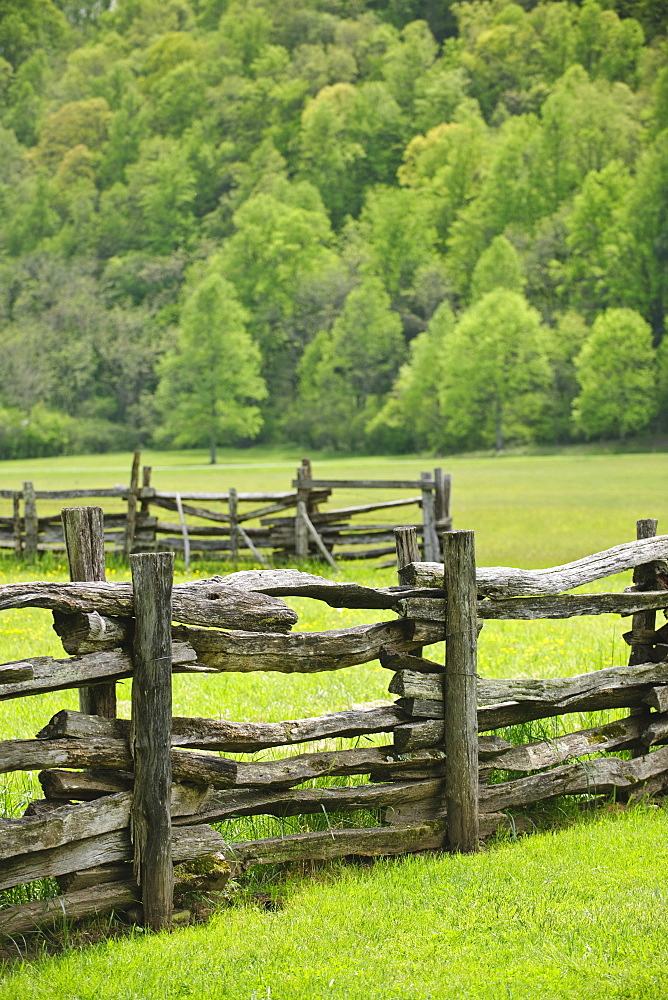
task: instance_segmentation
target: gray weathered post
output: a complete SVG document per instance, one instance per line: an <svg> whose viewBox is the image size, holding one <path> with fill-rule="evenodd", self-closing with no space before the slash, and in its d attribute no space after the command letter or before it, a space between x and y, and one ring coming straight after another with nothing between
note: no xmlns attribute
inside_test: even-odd
<svg viewBox="0 0 668 1000"><path fill-rule="evenodd" d="M467 852L477 851L479 832L478 795L477 657L477 599L474 531L460 530L443 534L444 560L444 583L446 595L446 626L445 630L446 658L444 681L444 738L448 844L451 850Z"/></svg>
<svg viewBox="0 0 668 1000"><path fill-rule="evenodd" d="M20 505L21 492L15 491L13 495L13 533L14 553L17 558L20 558L22 551L22 537L21 528Z"/></svg>
<svg viewBox="0 0 668 1000"><path fill-rule="evenodd" d="M230 541L231 557L235 565L238 561L239 537L237 529L238 505L238 493L236 488L230 488L228 495L228 509L230 521Z"/></svg>
<svg viewBox="0 0 668 1000"><path fill-rule="evenodd" d="M654 564L650 563L636 567L633 572L633 584L644 589L656 589L656 577ZM632 618L632 628L634 632L642 630L654 631L656 623L656 611L647 611L634 614ZM629 665L636 665L651 661L652 644L633 643L629 658ZM636 523L636 539L655 537L657 532L658 519L639 519ZM631 757L640 756L646 752L646 748L639 747L631 751ZM632 711L630 715L649 714L648 709L640 708Z"/></svg>
<svg viewBox="0 0 668 1000"><path fill-rule="evenodd" d="M24 509L24 554L28 559L33 560L36 558L38 549L38 529L39 529L34 486L32 482L24 482L23 487Z"/></svg>
<svg viewBox="0 0 668 1000"><path fill-rule="evenodd" d="M452 530L452 520L450 510L451 500L452 478L451 474L444 474L441 467L434 469L435 493L435 513L437 537L439 541L439 555L437 561L442 557L441 536L443 532Z"/></svg>
<svg viewBox="0 0 668 1000"><path fill-rule="evenodd" d="M106 578L104 543L104 517L102 507L79 507L62 509L61 513L70 577L73 582L104 582ZM114 681L90 686L79 689L79 705L82 712L107 718L116 718L116 686Z"/></svg>
<svg viewBox="0 0 668 1000"><path fill-rule="evenodd" d="M141 890L145 924L157 931L171 922L173 903L173 876L171 834L171 764L172 690L171 603L174 553L145 553L130 555L134 594L135 632L133 652L132 713L130 741L135 775L130 827L134 850L134 873Z"/></svg>
<svg viewBox="0 0 668 1000"><path fill-rule="evenodd" d="M152 471L152 467L148 466L142 466L142 491L150 489ZM150 513L150 498L146 496L142 494L140 509L140 514L147 517Z"/></svg>
<svg viewBox="0 0 668 1000"><path fill-rule="evenodd" d="M422 488L423 537L423 545L424 561L431 562L438 561L440 554L437 533L436 535L434 490L430 488ZM431 473L422 471L421 478L423 482L432 483Z"/></svg>
<svg viewBox="0 0 668 1000"><path fill-rule="evenodd" d="M123 550L124 555L127 559L132 551L134 540L136 527L139 472L141 453L139 450L134 452L131 474L131 478L127 501L127 516Z"/></svg>
<svg viewBox="0 0 668 1000"><path fill-rule="evenodd" d="M412 562L420 562L420 555L417 537L417 532L415 526L399 526L394 528L394 534L397 559L398 581L401 586L407 583L404 572L407 566Z"/></svg>
<svg viewBox="0 0 668 1000"><path fill-rule="evenodd" d="M296 475L298 484L297 487L297 501L295 517L295 557L300 560L308 558L309 543L308 538L308 528L304 519L300 512L299 504L301 501L305 505L303 509L308 510L309 490L300 486L304 478L304 467L300 466L297 470Z"/></svg>

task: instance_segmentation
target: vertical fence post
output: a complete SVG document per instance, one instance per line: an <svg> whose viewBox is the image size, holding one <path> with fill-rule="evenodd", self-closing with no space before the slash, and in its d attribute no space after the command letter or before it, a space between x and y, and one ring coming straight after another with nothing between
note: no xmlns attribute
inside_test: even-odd
<svg viewBox="0 0 668 1000"><path fill-rule="evenodd" d="M124 555L127 559L132 551L136 527L139 472L141 453L139 450L134 452L131 474L131 478L127 501L127 516L123 550Z"/></svg>
<svg viewBox="0 0 668 1000"><path fill-rule="evenodd" d="M423 537L423 545L424 561L431 562L437 561L439 557L439 546L436 532L434 490L427 488L422 488ZM432 478L430 472L421 472L421 479L432 483Z"/></svg>
<svg viewBox="0 0 668 1000"><path fill-rule="evenodd" d="M140 516L142 520L142 529L148 536L147 541L150 548L155 551L157 544L157 533L155 525L151 526L149 521L150 515L150 497L142 495L140 510ZM148 466L143 466L142 471L142 490L146 491L150 489L151 483L152 467Z"/></svg>
<svg viewBox="0 0 668 1000"><path fill-rule="evenodd" d="M452 530L452 522L450 510L452 475L443 473L443 469L439 467L434 470L435 492L435 510L436 530L439 548L439 555L437 561L442 557L442 551L441 536L443 532Z"/></svg>
<svg viewBox="0 0 668 1000"><path fill-rule="evenodd" d="M656 578L654 564L650 563L637 566L633 572L633 584L644 589L656 589ZM654 631L656 623L656 611L647 611L634 614L632 618L632 631L649 630ZM651 652L652 646L641 643L633 643L629 658L629 665L636 665L651 661ZM657 532L658 520L649 518L636 521L636 539L655 537ZM646 752L646 747L640 747L631 751L631 757L639 757ZM648 714L648 709L640 708L632 711L631 715Z"/></svg>
<svg viewBox="0 0 668 1000"><path fill-rule="evenodd" d="M148 466L142 466L142 490L149 490L151 483L152 467ZM150 498L142 495L140 510L140 514L147 517L150 513Z"/></svg>
<svg viewBox="0 0 668 1000"><path fill-rule="evenodd" d="M407 583L404 572L407 566L411 563L420 561L420 555L417 537L417 532L415 526L399 526L394 528L394 534L397 557L397 563L398 579L399 585L403 585Z"/></svg>
<svg viewBox="0 0 668 1000"><path fill-rule="evenodd" d="M24 482L23 487L24 509L24 554L27 559L33 560L37 557L38 533L38 518L36 504L35 490L32 482Z"/></svg>
<svg viewBox="0 0 668 1000"><path fill-rule="evenodd" d="M448 844L451 850L469 852L477 850L479 833L478 798L477 657L477 595L474 532L460 530L443 534L444 560L444 583L446 595L446 659L444 681L444 737Z"/></svg>
<svg viewBox="0 0 668 1000"><path fill-rule="evenodd" d="M308 536L308 529L305 520L300 514L299 502L304 503L306 511L308 507L309 490L301 487L301 483L304 478L304 467L300 466L297 470L296 474L297 478L297 501L295 517L295 558L302 560L308 558L309 543Z"/></svg>
<svg viewBox="0 0 668 1000"><path fill-rule="evenodd" d="M176 493L175 500L182 534L184 557L184 568L187 573L190 567L190 541L180 493Z"/></svg>
<svg viewBox="0 0 668 1000"><path fill-rule="evenodd" d="M231 557L236 566L238 560L239 538L237 528L238 506L238 494L236 488L230 488L228 496L228 507L230 522L230 541Z"/></svg>
<svg viewBox="0 0 668 1000"><path fill-rule="evenodd" d="M133 554L130 558L134 595L135 631L133 654L132 711L130 745L134 763L134 786L130 826L133 845L135 878L141 890L145 924L155 930L165 927L171 920L173 904L173 877L171 835L171 758L172 700L171 602L174 557L172 552Z"/></svg>
<svg viewBox="0 0 668 1000"><path fill-rule="evenodd" d="M17 558L20 558L22 551L22 537L21 528L20 505L21 492L15 491L13 495L13 533L14 553Z"/></svg>
<svg viewBox="0 0 668 1000"><path fill-rule="evenodd" d="M70 577L73 582L104 582L106 578L105 566L103 510L99 507L64 508L61 513ZM79 688L79 700L80 710L87 714L111 718L116 717L116 682L110 682Z"/></svg>

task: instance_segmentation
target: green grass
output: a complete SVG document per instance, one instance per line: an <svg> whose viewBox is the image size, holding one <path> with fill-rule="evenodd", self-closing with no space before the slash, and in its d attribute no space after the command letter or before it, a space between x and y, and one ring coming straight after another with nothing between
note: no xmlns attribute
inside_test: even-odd
<svg viewBox="0 0 668 1000"><path fill-rule="evenodd" d="M622 815L580 816L573 827L495 846L476 858L424 857L381 862L370 868L333 863L311 877L274 868L263 872L264 887L288 903L278 914L239 904L207 925L157 939L136 933L128 941L105 943L31 965L10 978L0 997L119 998L199 997L297 1000L302 997L405 998L660 997L667 994L661 931L665 918L666 813L640 807ZM634 537L636 517L664 517L668 465L661 455L550 455L436 460L422 457L344 459L313 456L315 476L413 477L438 463L454 476L453 505L456 526L475 528L479 564L553 565ZM390 674L375 663L329 673L301 676L265 673L174 678L174 714L268 721L319 714L386 697ZM480 635L479 668L483 677L564 676L625 661L629 652L621 637L630 622L609 616L557 622L488 622ZM162 488L275 490L287 488L300 454L267 449L222 454L219 467L207 467L203 453L144 454ZM42 490L127 482L130 455L41 460L0 464L0 487L14 488L30 477ZM37 654L63 655L46 611L6 611L0 618L0 662ZM31 737L60 708L77 706L76 692L61 692L0 704L0 738ZM325 630L384 618L368 611L343 612L305 600L292 602L300 615L299 630ZM230 840L274 834L328 823L328 818L281 821L261 817L231 822L222 829ZM66 578L65 565L54 556L33 567L16 565L10 556L0 558L0 581ZM18 774L4 780L0 812L18 816L35 790L35 775ZM344 577L375 586L395 583L394 571L362 563L343 565ZM613 712L532 724L534 738L609 720ZM230 570L231 566L195 563L189 577ZM336 506L372 499L377 493L336 494ZM627 574L586 589L621 590L630 580ZM129 715L129 684L119 684L120 714ZM116 563L108 578L125 579L128 573ZM348 816L344 823L374 822L373 817ZM351 744L323 741L322 748Z"/></svg>
<svg viewBox="0 0 668 1000"><path fill-rule="evenodd" d="M340 865L325 882L294 882L284 908L271 913L250 906L223 911L209 923L155 938L137 933L125 941L111 942L26 967L0 988L5 1000L178 1000L321 1000L507 1000L659 1000L668 994L668 966L665 961L666 869L668 862L668 813L638 809L625 814L593 819L572 828L501 845L475 857L428 856L382 861L369 870Z"/></svg>

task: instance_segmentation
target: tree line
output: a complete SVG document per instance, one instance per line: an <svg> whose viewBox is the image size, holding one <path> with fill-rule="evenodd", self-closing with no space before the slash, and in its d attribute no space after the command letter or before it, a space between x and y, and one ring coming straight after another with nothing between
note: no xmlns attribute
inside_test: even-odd
<svg viewBox="0 0 668 1000"><path fill-rule="evenodd" d="M0 376L0 458L154 445L208 446L262 440L357 451L459 450L616 437L668 429L668 341L663 334L668 301L668 8L666 0L586 0L582 2L376 0L5 0L0 13L0 326L4 350Z"/></svg>

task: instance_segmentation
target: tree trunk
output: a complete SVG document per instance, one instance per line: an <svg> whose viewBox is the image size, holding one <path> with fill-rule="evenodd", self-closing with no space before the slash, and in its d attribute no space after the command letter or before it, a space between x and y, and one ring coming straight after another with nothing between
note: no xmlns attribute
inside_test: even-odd
<svg viewBox="0 0 668 1000"><path fill-rule="evenodd" d="M216 464L216 441L215 430L212 428L210 432L210 441L209 445L210 457L210 464Z"/></svg>

